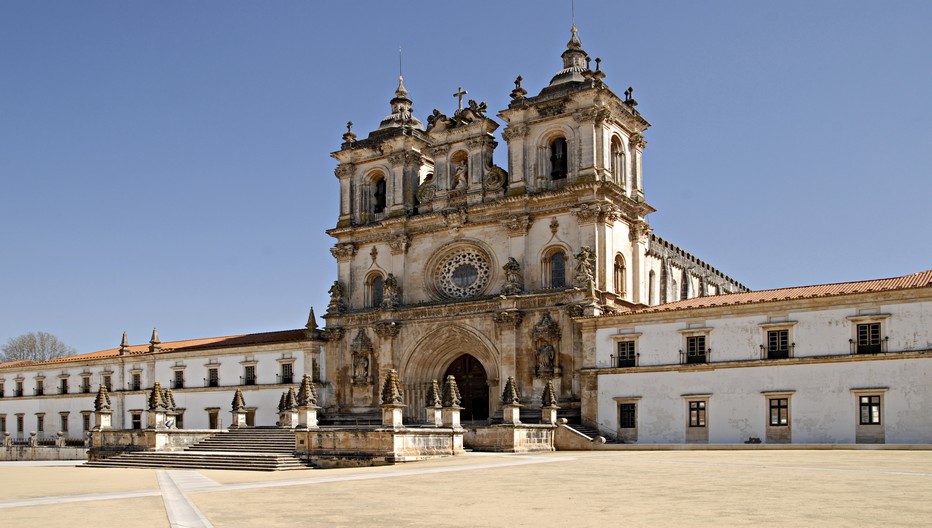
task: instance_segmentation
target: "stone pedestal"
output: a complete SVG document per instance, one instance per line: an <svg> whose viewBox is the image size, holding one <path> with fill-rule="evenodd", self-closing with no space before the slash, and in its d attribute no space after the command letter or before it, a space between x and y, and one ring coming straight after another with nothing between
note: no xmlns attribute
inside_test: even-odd
<svg viewBox="0 0 932 528"><path fill-rule="evenodd" d="M298 428L303 429L318 429L318 417L317 415L319 407L315 406L300 406L298 409Z"/></svg>
<svg viewBox="0 0 932 528"><path fill-rule="evenodd" d="M280 412L279 417L279 427L284 428L295 428L298 424L298 415L297 411L288 410Z"/></svg>
<svg viewBox="0 0 932 528"><path fill-rule="evenodd" d="M442 408L434 406L426 406L425 409L425 421L427 425L440 427L443 425L443 421Z"/></svg>
<svg viewBox="0 0 932 528"><path fill-rule="evenodd" d="M167 419L167 412L164 410L151 410L147 412L147 428L152 429L160 429L165 428L165 423Z"/></svg>
<svg viewBox="0 0 932 528"><path fill-rule="evenodd" d="M542 407L541 412L541 424L549 424L553 425L557 423L557 413L558 407L554 406L550 406L546 407Z"/></svg>
<svg viewBox="0 0 932 528"><path fill-rule="evenodd" d="M510 404L504 404L503 407L503 422L507 424L520 424L520 405Z"/></svg>
<svg viewBox="0 0 932 528"><path fill-rule="evenodd" d="M12 448L13 446L13 440L9 431L4 431L3 436L3 445L8 448Z"/></svg>
<svg viewBox="0 0 932 528"><path fill-rule="evenodd" d="M386 427L403 428L403 411L404 405L392 404L382 404L382 425Z"/></svg>
<svg viewBox="0 0 932 528"><path fill-rule="evenodd" d="M442 427L450 427L454 429L461 429L460 414L462 408L457 406L451 407L443 407L441 411Z"/></svg>
<svg viewBox="0 0 932 528"><path fill-rule="evenodd" d="M247 424L246 417L246 413L245 409L240 411L231 411L232 419L231 423L230 428L236 428L245 427Z"/></svg>
<svg viewBox="0 0 932 528"><path fill-rule="evenodd" d="M112 426L112 411L95 411L95 425L94 429L97 430L110 429Z"/></svg>

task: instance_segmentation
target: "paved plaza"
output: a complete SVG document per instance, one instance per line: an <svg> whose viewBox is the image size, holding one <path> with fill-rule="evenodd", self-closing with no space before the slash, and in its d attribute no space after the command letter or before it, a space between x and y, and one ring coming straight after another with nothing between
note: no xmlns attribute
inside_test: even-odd
<svg viewBox="0 0 932 528"><path fill-rule="evenodd" d="M932 451L824 451L564 452L522 455L469 453L463 456L386 467L295 471L275 473L198 470L94 469L67 463L0 463L0 524L5 527L35 526L156 527L430 526L784 526L932 526Z"/></svg>

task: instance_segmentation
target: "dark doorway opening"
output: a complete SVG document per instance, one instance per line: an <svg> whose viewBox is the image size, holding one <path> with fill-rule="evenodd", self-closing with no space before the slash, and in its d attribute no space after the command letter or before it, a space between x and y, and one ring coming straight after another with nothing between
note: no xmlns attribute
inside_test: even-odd
<svg viewBox="0 0 932 528"><path fill-rule="evenodd" d="M461 395L462 403L461 419L465 421L486 420L489 415L489 390L486 372L480 362L470 354L464 354L455 360L446 371L443 377L445 380L448 375L454 375Z"/></svg>

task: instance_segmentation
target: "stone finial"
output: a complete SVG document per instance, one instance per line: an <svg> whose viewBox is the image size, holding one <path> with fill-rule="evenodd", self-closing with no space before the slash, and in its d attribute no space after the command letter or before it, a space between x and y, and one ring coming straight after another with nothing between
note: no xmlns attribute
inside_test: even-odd
<svg viewBox="0 0 932 528"><path fill-rule="evenodd" d="M167 388L162 390L162 398L164 403L167 410L174 410L176 406L172 390L169 388Z"/></svg>
<svg viewBox="0 0 932 528"><path fill-rule="evenodd" d="M297 405L301 407L316 406L317 404L317 394L311 376L307 374L304 374L297 395Z"/></svg>
<svg viewBox="0 0 932 528"><path fill-rule="evenodd" d="M235 392L234 397L232 401L232 412L241 412L245 411L245 403L243 395L241 390L238 387Z"/></svg>
<svg viewBox="0 0 932 528"><path fill-rule="evenodd" d="M94 408L96 412L107 411L111 411L111 403L109 395L105 384L101 384L97 393L94 404Z"/></svg>
<svg viewBox="0 0 932 528"><path fill-rule="evenodd" d="M129 351L129 346L127 337L127 333L125 330L122 335L122 338L119 350L120 355L126 355Z"/></svg>
<svg viewBox="0 0 932 528"><path fill-rule="evenodd" d="M318 329L318 325L316 319L313 307L311 307L308 319L306 324L306 328L312 331Z"/></svg>
<svg viewBox="0 0 932 528"><path fill-rule="evenodd" d="M518 393L515 378L512 376L508 376L502 395L502 403L506 405L520 405L520 399Z"/></svg>
<svg viewBox="0 0 932 528"><path fill-rule="evenodd" d="M280 413L285 411L285 404L286 396L287 392L283 392L280 398L278 405L278 410Z"/></svg>
<svg viewBox="0 0 932 528"><path fill-rule="evenodd" d="M515 88L510 94L512 99L522 99L527 95L527 90L522 87L521 83L523 80L522 76L518 75L515 81Z"/></svg>
<svg viewBox="0 0 932 528"><path fill-rule="evenodd" d="M442 407L442 399L440 387L437 380L432 380L431 387L428 392L427 397L427 401L426 406L429 407L439 408Z"/></svg>
<svg viewBox="0 0 932 528"><path fill-rule="evenodd" d="M448 375L443 386L443 394L442 403L443 407L459 407L461 403L461 398L455 378L453 375Z"/></svg>
<svg viewBox="0 0 932 528"><path fill-rule="evenodd" d="M158 333L156 328L153 328L152 334L150 340L149 352L157 352L161 350L161 345L160 347L161 342L159 339Z"/></svg>
<svg viewBox="0 0 932 528"><path fill-rule="evenodd" d="M557 397L556 397L552 379L548 380L542 394L541 401L542 407L547 408L557 408Z"/></svg>
<svg viewBox="0 0 932 528"><path fill-rule="evenodd" d="M381 401L383 405L387 404L398 405L403 404L403 396L397 372L395 369L391 369L388 373L381 394Z"/></svg>
<svg viewBox="0 0 932 528"><path fill-rule="evenodd" d="M149 394L148 403L148 408L150 411L165 410L166 406L162 394L162 389L160 384L157 380Z"/></svg>
<svg viewBox="0 0 932 528"><path fill-rule="evenodd" d="M342 138L345 143L350 143L355 142L357 136L352 132L353 122L348 120L347 125L347 132L343 134Z"/></svg>
<svg viewBox="0 0 932 528"><path fill-rule="evenodd" d="M297 405L297 399L294 388L290 387L283 395L283 410L288 411L296 409Z"/></svg>

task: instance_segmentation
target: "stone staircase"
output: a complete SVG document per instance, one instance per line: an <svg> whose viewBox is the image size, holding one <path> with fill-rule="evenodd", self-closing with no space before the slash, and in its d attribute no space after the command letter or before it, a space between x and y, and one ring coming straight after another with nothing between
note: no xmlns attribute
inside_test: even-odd
<svg viewBox="0 0 932 528"><path fill-rule="evenodd" d="M620 444L624 443L614 437L587 426L579 424L567 424L567 426L587 436L592 439L596 438L598 436L603 436L606 440L605 444Z"/></svg>
<svg viewBox="0 0 932 528"><path fill-rule="evenodd" d="M167 452L144 451L125 453L109 458L86 462L85 467L116 467L242 470L265 471L276 471L306 469L312 466L294 456L294 448L295 436L292 430L273 428L242 428L218 433L189 447L185 451Z"/></svg>

